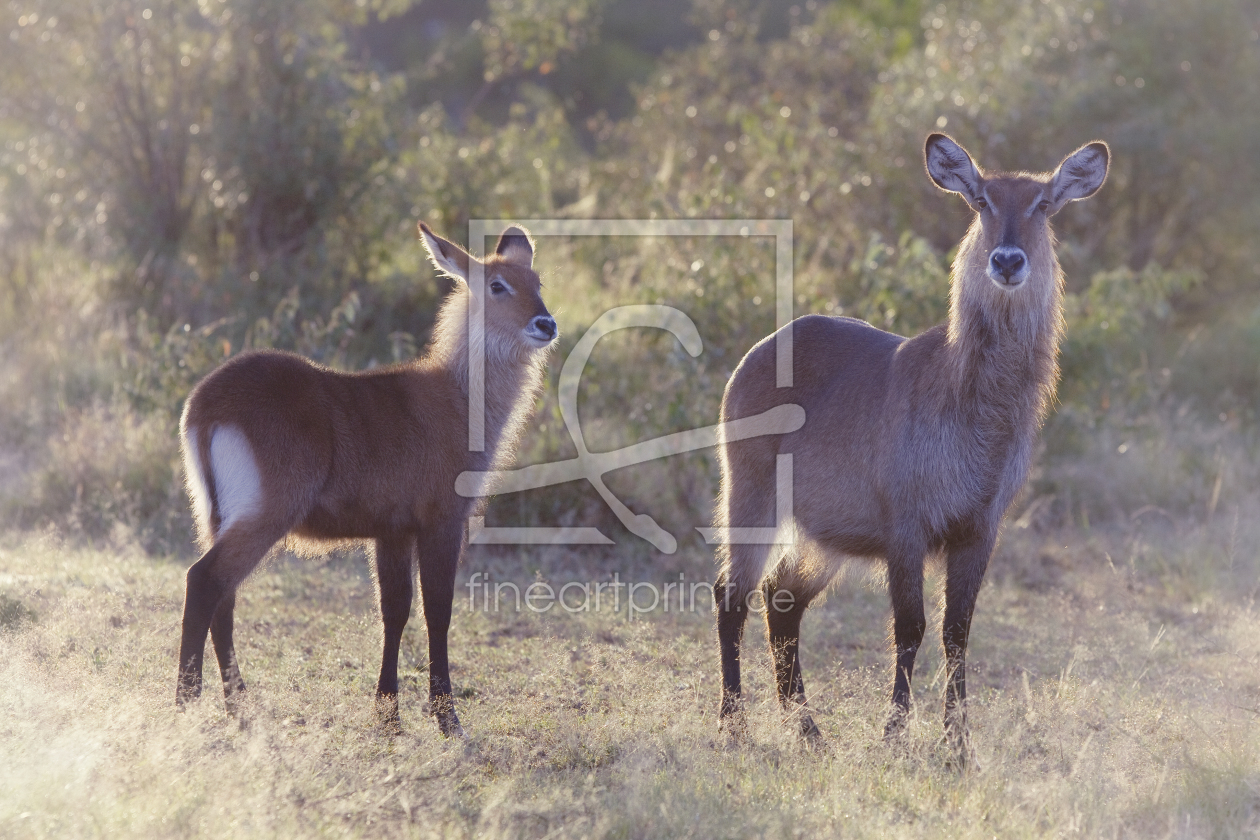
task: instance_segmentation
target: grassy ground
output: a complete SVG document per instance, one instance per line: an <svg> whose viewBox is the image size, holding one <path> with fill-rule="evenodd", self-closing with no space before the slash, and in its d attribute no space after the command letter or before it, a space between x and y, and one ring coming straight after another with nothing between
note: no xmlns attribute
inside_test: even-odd
<svg viewBox="0 0 1260 840"><path fill-rule="evenodd" d="M806 618L802 648L807 687L827 744L810 752L777 719L761 628L754 628L746 673L752 706L750 743L735 748L716 733L717 664L708 611L656 613L628 622L626 613L482 612L458 597L452 636L453 674L468 740L446 743L423 712L424 623L415 616L403 643L405 734L389 738L373 729L371 711L380 633L363 558L342 555L320 563L279 558L247 582L238 601L238 649L252 696L245 726L226 716L216 690L184 715L174 712L174 663L185 563L150 559L136 549L79 550L48 535L0 538L0 835L8 837L436 836L627 837L1233 837L1260 836L1260 526L1251 508L1223 512L1208 526L1145 517L1123 528L1047 532L1013 529L1004 538L981 596L971 644L972 728L981 768L962 777L949 770L939 750L940 654L935 647L921 654L914 716L906 749L892 751L880 741L890 674L886 598L877 582L860 573L839 584ZM540 553L530 569L515 557L472 555L463 574L484 570L528 584L531 572L558 584L575 569L608 570L597 557ZM677 561L700 572L708 563L699 547ZM641 579L673 579L644 569Z"/></svg>

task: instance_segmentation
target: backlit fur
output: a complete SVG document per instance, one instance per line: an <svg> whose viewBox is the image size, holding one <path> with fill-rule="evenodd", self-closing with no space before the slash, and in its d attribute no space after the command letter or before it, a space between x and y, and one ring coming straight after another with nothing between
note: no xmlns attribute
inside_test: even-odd
<svg viewBox="0 0 1260 840"><path fill-rule="evenodd" d="M1106 147L1098 142L1077 151L1052 175L984 174L961 147L941 134L927 139L928 173L941 188L960 193L977 212L952 265L949 321L908 340L851 318L809 315L792 322L793 387L776 388L776 333L749 351L729 381L720 412L724 423L792 402L805 408L806 424L796 433L745 440L719 447L722 480L715 527L765 527L775 519L775 462L779 454L793 455L795 544L785 550L759 545L720 545L717 593L724 676L723 717L736 714L739 691L738 653L748 593L758 589L791 591L797 608L790 618L769 613L772 646L793 651L779 686L782 702L804 702L795 652L800 613L850 557L882 561L888 572L900 672L893 703L908 705L908 679L923 628L922 585L925 557L943 555L947 565L946 646L961 687L961 658L975 598L1003 517L1027 477L1037 432L1054 398L1059 343L1063 333L1063 284L1048 218L1067 201L1088 196L1100 186L1108 168ZM1018 249L1027 262L1022 276L995 271L991 258L997 248Z"/></svg>
<svg viewBox="0 0 1260 840"><path fill-rule="evenodd" d="M200 658L209 616L221 602L229 605L226 634L230 634L230 594L279 539L317 551L337 542L374 540L378 580L382 602L392 598L404 624L411 600L411 575L419 563L422 582L436 574L448 614L454 570L465 539L465 522L481 502L457 495L454 480L463 471L485 471L508 464L541 383L547 349L556 337L555 324L542 301L540 280L532 267L533 247L525 231L514 227L505 231L495 252L483 261L485 295L473 296L467 283L473 261L466 252L421 225L421 236L437 269L457 279L456 287L440 307L428 353L415 361L356 373L337 372L294 354L272 351L251 352L231 359L199 384L188 399L180 426L188 483L205 555L190 571L181 652L181 700L200 688ZM469 309L478 299L485 308L484 451L469 451ZM396 676L383 666L381 695L396 692ZM431 638L439 630L445 660L445 627L430 626ZM387 615L387 643L393 625Z"/></svg>

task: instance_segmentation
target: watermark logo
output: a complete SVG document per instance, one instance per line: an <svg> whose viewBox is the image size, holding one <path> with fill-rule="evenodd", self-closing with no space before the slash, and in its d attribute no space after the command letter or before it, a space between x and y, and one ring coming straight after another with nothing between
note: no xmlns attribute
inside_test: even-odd
<svg viewBox="0 0 1260 840"><path fill-rule="evenodd" d="M562 584L536 580L524 586L512 581L493 581L489 575L479 571L473 573L466 584L469 611L548 613L558 609L571 614L586 612L622 614L631 621L656 612L671 613L710 612L714 599L714 585L706 581L690 581L680 572L677 579L658 583L651 581L623 581L616 571L609 580L589 581L571 580ZM795 594L786 588L768 592L756 587L744 599L743 608L752 614L763 614L771 609L782 614L795 608Z"/></svg>
<svg viewBox="0 0 1260 840"><path fill-rule="evenodd" d="M655 303L620 306L606 312L589 327L563 364L558 385L562 419L578 453L575 458L512 470L461 473L454 489L464 497L525 491L585 478L628 530L669 555L677 550L677 539L648 514L633 512L607 487L602 477L610 471L720 444L759 436L788 434L803 427L806 412L797 404L783 404L754 416L664 436L607 452L589 452L580 424L576 403L582 374L598 341L613 331L634 328L662 329L673 334L692 357L700 356L704 345L692 319L676 308ZM792 386L792 220L530 220L522 222L534 236L773 236L775 248L776 384L780 388ZM613 541L595 527L487 527L482 516L469 521L469 541L473 544L613 545ZM707 543L771 543L791 541L790 530L784 527L792 515L792 454L780 454L776 464L776 526L761 528L697 528ZM485 451L485 388L484 307L476 305L469 308L469 450ZM502 220L469 220L469 243L482 243L513 222ZM475 300L484 300L484 272L480 263L474 260L468 283Z"/></svg>

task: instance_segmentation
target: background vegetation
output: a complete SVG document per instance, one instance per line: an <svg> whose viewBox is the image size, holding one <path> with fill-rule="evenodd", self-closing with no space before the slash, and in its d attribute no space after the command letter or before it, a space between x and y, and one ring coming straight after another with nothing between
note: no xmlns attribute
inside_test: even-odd
<svg viewBox="0 0 1260 840"><path fill-rule="evenodd" d="M1254 609L1260 541L1250 524L1260 513L1260 155L1260 10L1252 0L757 1L576 0L4 0L0 20L0 410L0 522L23 536L0 553L0 647L14 652L6 672L7 702L34 721L9 733L26 791L0 820L57 812L35 745L72 713L46 697L80 697L89 722L106 720L120 684L156 680L125 730L136 740L163 726L181 571L194 550L176 443L177 416L191 385L225 358L252 347L285 347L349 370L408 357L424 346L443 285L420 257L415 221L463 242L468 218L791 218L797 312L848 313L909 335L944 318L949 261L969 211L931 186L920 165L925 133L947 130L988 167L1043 170L1094 137L1112 144L1113 172L1101 194L1055 219L1070 290L1060 401L978 609L1014 648L989 642L991 726L980 748L1000 773L971 787L863 752L877 727L884 661L881 597L862 590L834 598L806 641L832 669L819 675L837 749L771 795L763 774L789 772L794 746L686 763L665 720L677 697L636 694L634 673L650 683L663 650L702 700L678 720L680 743L709 750L709 704L707 618L664 618L637 634L553 618L536 626L503 618L453 638L457 673L473 640L528 656L567 658L589 683L619 686L594 737L587 706L551 708L563 764L505 744L532 737L491 678L506 667L493 651L476 653L464 684L488 697L479 729L510 740L452 753L425 740L417 755L451 765L465 797L407 800L447 829L540 835L554 827L519 815L581 802L574 835L688 831L680 817L723 799L717 779L731 777L746 820L723 833L792 833L794 800L863 789L856 834L899 824L905 836L937 835L954 819L1002 836L1069 834L1229 836L1260 830L1256 664ZM621 332L602 341L582 382L583 428L594 451L714 422L723 385L744 351L773 329L773 250L765 239L542 239L537 257L563 336L555 364L607 307L635 302L669 302L696 320L706 349L694 360L664 334ZM474 552L468 567L511 579L709 578L712 558L693 529L708 520L717 479L712 453L695 453L609 475L614 493L679 536L680 552L662 556L624 530L584 483L494 499L491 524L596 524L619 544L590 552ZM365 775L428 774L384 742L347 747L357 717L292 757L296 765L353 748ZM206 717L179 735L241 757L283 754L280 729L236 736ZM281 568L278 584L334 617L347 594L310 590L312 576L363 584L360 567L335 561L316 571ZM552 384L522 445L522 463L571 455ZM115 805L184 762L104 749L98 755L148 769L96 790ZM1092 757L1124 718L1127 733L1180 721L1116 761ZM182 818L153 805L166 833L209 823L215 800L204 790ZM338 663L297 667L277 644L271 667L314 689ZM254 828L368 831L368 810L341 823L316 808L317 824L271 822ZM145 832L155 824L120 809L79 833ZM1072 640L1033 605L1052 600L1084 627ZM1183 686L1174 675L1207 648L1210 661ZM126 610L75 599L123 590ZM800 825L838 826L842 815L828 805ZM364 690L302 705L347 704L358 712ZM261 715L278 727L294 713L281 702ZM305 625L300 598L279 637ZM327 656L372 662L335 642ZM310 628L295 650L329 643ZM62 833L64 815L35 833ZM119 626L138 633L121 651ZM643 735L654 714L666 729Z"/></svg>

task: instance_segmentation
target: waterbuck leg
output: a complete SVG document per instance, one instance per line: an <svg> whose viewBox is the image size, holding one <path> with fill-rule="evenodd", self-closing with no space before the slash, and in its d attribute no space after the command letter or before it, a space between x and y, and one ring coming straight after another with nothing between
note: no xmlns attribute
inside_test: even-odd
<svg viewBox="0 0 1260 840"><path fill-rule="evenodd" d="M202 689L203 661L206 638L224 598L233 597L236 587L254 569L274 543L288 531L287 525L264 530L240 524L221 537L188 571L179 658L176 701L179 706L199 697ZM230 629L232 610L230 605L221 621L226 622L223 653L219 651L216 633L216 651L222 668L224 652L233 660Z"/></svg>
<svg viewBox="0 0 1260 840"><path fill-rule="evenodd" d="M821 734L807 710L799 657L799 640L801 619L812 597L789 589L780 589L778 585L768 583L763 590L765 599L768 640L773 659L779 702L784 711L796 719L802 736L812 741L820 738Z"/></svg>
<svg viewBox="0 0 1260 840"><path fill-rule="evenodd" d="M226 706L229 713L235 715L239 710L241 694L246 688L240 673L234 649L233 639L235 591L231 591L221 598L210 625L210 634L218 663L222 680Z"/></svg>
<svg viewBox="0 0 1260 840"><path fill-rule="evenodd" d="M896 663L892 699L893 709L885 730L885 739L896 737L904 730L910 706L910 686L916 654L922 642L926 627L923 602L923 554L890 556L888 566L889 588L893 612L893 632L896 655Z"/></svg>
<svg viewBox="0 0 1260 840"><path fill-rule="evenodd" d="M779 692L779 706L799 724L800 734L812 741L823 737L805 705L805 682L800 673L800 620L805 616L805 609L814 598L814 593L801 591L800 587L785 587L779 582L767 583L762 592L766 599L766 633L775 665L775 685Z"/></svg>
<svg viewBox="0 0 1260 840"><path fill-rule="evenodd" d="M430 708L437 720L441 733L448 737L460 737L464 734L455 710L449 673L448 652L448 634L452 611L455 577L462 540L461 521L455 528L443 527L435 532L420 536L418 553L420 584L429 644L429 674Z"/></svg>
<svg viewBox="0 0 1260 840"><path fill-rule="evenodd" d="M741 692L740 651L747 614L746 595L723 573L719 574L714 587L714 594L717 617L717 628L722 670L722 689L719 713L719 726L728 729L736 735L743 727L740 702Z"/></svg>
<svg viewBox="0 0 1260 840"><path fill-rule="evenodd" d="M401 728L398 703L398 656L402 635L410 614L414 594L415 538L410 535L394 535L376 540L375 547L375 575L383 626L383 642L381 666L376 691L377 710L384 726L397 731Z"/></svg>
<svg viewBox="0 0 1260 840"><path fill-rule="evenodd" d="M947 678L945 697L945 737L962 767L972 758L966 719L966 671L965 658L970 625L976 600L994 544L994 538L985 538L950 547L947 554L946 602L942 628L943 644L946 658Z"/></svg>
<svg viewBox="0 0 1260 840"><path fill-rule="evenodd" d="M219 604L228 591L228 586L214 575L213 570L222 551L222 544L215 544L188 571L186 577L186 595L183 615L177 684L176 703L181 707L188 702L199 698L202 690L203 659L206 636Z"/></svg>

